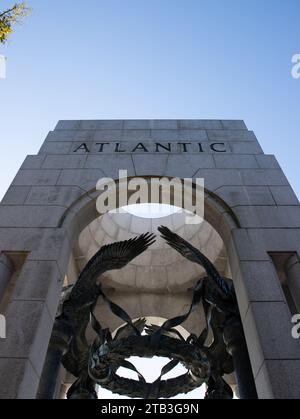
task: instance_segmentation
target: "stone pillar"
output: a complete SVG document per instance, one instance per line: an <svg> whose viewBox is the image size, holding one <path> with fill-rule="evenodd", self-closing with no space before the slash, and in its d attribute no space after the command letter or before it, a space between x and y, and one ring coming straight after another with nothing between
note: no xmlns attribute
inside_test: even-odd
<svg viewBox="0 0 300 419"><path fill-rule="evenodd" d="M13 264L9 258L8 256L3 253L1 254L0 255L0 303L1 303L10 280L13 273L13 268L14 270Z"/></svg>
<svg viewBox="0 0 300 419"><path fill-rule="evenodd" d="M295 304L299 314L300 312L300 260L297 254L293 254L288 260L285 265L285 271L287 279L287 285L290 292L293 298Z"/></svg>
<svg viewBox="0 0 300 419"><path fill-rule="evenodd" d="M228 322L224 329L224 341L227 347L228 354L232 355L235 371L238 387L238 391L240 399L256 399L258 398L248 351L242 324L239 319L235 319Z"/></svg>
<svg viewBox="0 0 300 419"><path fill-rule="evenodd" d="M55 396L55 392L57 387L57 383L61 366L61 361L63 356L69 348L69 344L72 336L72 329L67 322L62 319L55 322L46 358L40 382L37 398L40 399L53 399Z"/></svg>

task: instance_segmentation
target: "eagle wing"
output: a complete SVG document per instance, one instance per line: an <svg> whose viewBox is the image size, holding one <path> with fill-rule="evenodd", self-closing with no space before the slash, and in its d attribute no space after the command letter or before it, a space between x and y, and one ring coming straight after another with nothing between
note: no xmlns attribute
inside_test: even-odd
<svg viewBox="0 0 300 419"><path fill-rule="evenodd" d="M212 286L217 290L217 292L221 291L225 297L232 298L234 297L234 293L233 288L232 281L221 277L218 271L211 261L202 253L197 249L181 237L175 233L171 232L167 227L162 226L157 229L162 235L161 237L166 241L168 245L175 249L178 252L187 259L202 266L205 270Z"/></svg>
<svg viewBox="0 0 300 419"><path fill-rule="evenodd" d="M167 244L173 248L183 256L187 259L202 266L210 277L215 278L220 277L219 273L215 267L206 256L193 246L177 234L171 231L166 227L162 226L157 229L163 235L161 236L167 243Z"/></svg>
<svg viewBox="0 0 300 419"><path fill-rule="evenodd" d="M68 303L80 307L91 303L92 296L95 296L95 289L97 286L97 281L100 276L107 271L111 270L120 269L124 267L130 262L145 251L150 246L155 242L155 234L147 233L137 237L133 238L129 240L115 243L103 246L91 259L84 268L79 277L69 296Z"/></svg>
<svg viewBox="0 0 300 419"><path fill-rule="evenodd" d="M97 280L104 272L115 269L121 269L146 250L149 246L155 242L155 235L147 233L126 241L118 242L104 246L99 250L87 264L83 270L74 286L67 291L71 292L63 303L62 312L62 316L68 318L74 329L74 334L68 351L63 358L63 363L67 370L78 377L81 371L85 370L89 354L89 346L86 339L85 332L90 320L90 309L92 305L96 303L99 295L99 285L97 285ZM145 327L142 319L136 324L141 328ZM132 330L129 326L126 330L128 334L128 329Z"/></svg>

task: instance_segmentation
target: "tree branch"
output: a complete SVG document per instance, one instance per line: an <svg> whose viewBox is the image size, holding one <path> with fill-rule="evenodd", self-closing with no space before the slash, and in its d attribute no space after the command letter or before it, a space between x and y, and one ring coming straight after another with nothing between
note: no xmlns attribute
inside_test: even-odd
<svg viewBox="0 0 300 419"><path fill-rule="evenodd" d="M5 11L1 13L0 14L0 18L1 18L8 14L13 12L14 11L16 6L14 6L14 7Z"/></svg>

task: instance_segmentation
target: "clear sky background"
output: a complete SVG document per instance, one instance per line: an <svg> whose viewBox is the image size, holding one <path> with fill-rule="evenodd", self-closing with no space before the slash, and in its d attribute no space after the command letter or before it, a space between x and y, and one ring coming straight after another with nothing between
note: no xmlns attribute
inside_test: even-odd
<svg viewBox="0 0 300 419"><path fill-rule="evenodd" d="M300 79L296 80L291 77L292 56L300 51L300 0L85 0L27 0L28 5L34 9L25 24L18 28L8 44L0 49L0 53L7 56L7 79L0 81L0 197L4 194L26 155L36 154L48 131L52 130L59 119L188 118L211 119L244 119L249 129L254 130L265 152L276 156L299 197L300 153L299 137L300 131ZM0 11L17 0L0 0Z"/></svg>
<svg viewBox="0 0 300 419"><path fill-rule="evenodd" d="M266 153L275 154L296 192L300 196L299 173L300 79L296 80L291 77L291 57L300 51L300 0L88 0L84 2L69 0L27 0L33 11L4 48L0 46L0 53L8 57L7 80L0 80L0 171L1 175L0 196L4 193L27 154L36 154L48 131L53 129L58 119L145 118L215 118L244 119L249 128L254 130ZM14 0L0 0L0 9L12 4Z"/></svg>

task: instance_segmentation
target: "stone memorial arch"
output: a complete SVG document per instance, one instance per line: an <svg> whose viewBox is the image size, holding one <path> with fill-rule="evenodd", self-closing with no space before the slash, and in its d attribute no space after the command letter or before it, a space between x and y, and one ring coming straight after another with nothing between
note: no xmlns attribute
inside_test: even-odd
<svg viewBox="0 0 300 419"><path fill-rule="evenodd" d="M74 283L83 267L102 245L130 238L149 231L157 234L157 227L163 225L180 234L203 252L218 268L221 273L233 280L251 364L251 372L259 398L300 398L300 341L292 337L292 315L300 312L300 211L299 202L274 156L265 155L253 132L248 130L242 120L100 120L96 121L60 121L54 131L50 132L37 155L26 158L0 205L0 312L6 318L6 339L0 339L0 398L43 398L42 378L49 344L63 286ZM122 270L109 272L104 279L104 286L111 299L126 309L132 319L143 317L161 321L184 313L191 297L191 288L204 273L201 268L183 259L158 238L155 244ZM198 225L185 225L182 216L175 213L162 219L143 219L133 214L99 214L95 205L99 192L95 187L100 178L119 179L119 170L127 170L129 179L157 177L205 179L204 222ZM95 308L105 326L115 330L122 324L101 301ZM55 378L55 398L60 398L73 379L62 368ZM182 326L187 333L198 333L204 325L199 308ZM229 385L236 385L235 376L227 376Z"/></svg>

